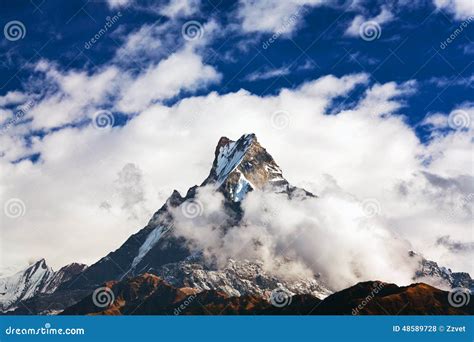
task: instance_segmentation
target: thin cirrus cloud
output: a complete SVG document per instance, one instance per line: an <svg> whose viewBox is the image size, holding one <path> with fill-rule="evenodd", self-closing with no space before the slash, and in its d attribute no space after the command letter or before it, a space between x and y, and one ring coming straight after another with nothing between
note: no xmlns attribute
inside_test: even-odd
<svg viewBox="0 0 474 342"><path fill-rule="evenodd" d="M261 71L256 71L249 74L244 78L249 81L265 80L277 77L280 77L288 75L292 72L291 71L289 67L282 67L280 68L263 70Z"/></svg>

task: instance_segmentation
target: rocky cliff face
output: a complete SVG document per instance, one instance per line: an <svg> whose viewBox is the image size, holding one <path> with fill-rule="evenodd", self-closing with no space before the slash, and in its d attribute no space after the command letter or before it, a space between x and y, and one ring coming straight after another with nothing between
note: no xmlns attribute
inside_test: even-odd
<svg viewBox="0 0 474 342"><path fill-rule="evenodd" d="M221 138L216 148L214 162L208 178L204 181L202 185L215 184L231 202L240 202L248 192L257 189L261 190L270 189L275 192L285 192L290 194L298 188L290 185L288 181L283 177L282 171L268 152L259 143L254 134L248 134L243 136L237 141L233 141L225 137ZM306 195L311 195L308 191Z"/></svg>
<svg viewBox="0 0 474 342"><path fill-rule="evenodd" d="M65 266L60 269L56 272L55 271L50 279L49 278L48 284L43 292L49 294L54 292L64 283L69 281L73 281L76 277L78 275L86 269L87 265L76 263L72 263Z"/></svg>
<svg viewBox="0 0 474 342"><path fill-rule="evenodd" d="M310 294L318 298L324 298L333 292L328 289L318 277L310 278L289 279L283 278L265 271L261 262L256 261L252 262L247 260L239 261L230 259L225 267L217 270L206 266L204 262L199 262L199 260L186 260L181 262L164 265L156 270L153 269L149 271L159 276L171 285L178 287L189 287L194 288L200 291L217 289L225 293L230 296L239 296L248 294L270 299L271 292L276 288L280 288L291 294Z"/></svg>

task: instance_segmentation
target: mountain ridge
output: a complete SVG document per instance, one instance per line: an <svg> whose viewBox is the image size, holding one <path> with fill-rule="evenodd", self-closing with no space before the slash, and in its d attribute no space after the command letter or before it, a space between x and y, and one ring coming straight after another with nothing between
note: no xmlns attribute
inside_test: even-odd
<svg viewBox="0 0 474 342"><path fill-rule="evenodd" d="M29 299L39 294L50 294L56 291L64 282L68 282L87 268L84 264L72 263L63 267L57 271L53 271L53 269L47 265L45 259L41 259L26 268L6 277L0 278L0 311L6 311L15 309L17 304L22 301Z"/></svg>
<svg viewBox="0 0 474 342"><path fill-rule="evenodd" d="M361 282L351 287L335 293L322 300L310 295L292 295L281 293L268 300L256 295L230 296L224 292L213 290L198 291L188 287L178 288L169 284L159 277L146 273L139 276L118 282L114 281L106 283L104 293L110 293L107 301L101 308L94 304L95 299L93 293L62 312L61 315L247 315L409 315L417 314L458 315L472 315L474 311L474 302L462 307L449 306L449 293L423 283L417 283L402 287L392 284L376 281Z"/></svg>

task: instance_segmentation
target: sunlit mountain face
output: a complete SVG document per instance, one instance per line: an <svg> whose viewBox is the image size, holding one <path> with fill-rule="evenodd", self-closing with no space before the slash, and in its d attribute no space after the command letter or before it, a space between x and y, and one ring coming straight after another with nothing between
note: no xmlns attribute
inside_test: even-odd
<svg viewBox="0 0 474 342"><path fill-rule="evenodd" d="M473 166L474 4L465 0L400 2L364 1L313 1L120 0L56 2L22 0L0 2L0 261L0 310L4 313L29 314L171 314L188 300L200 297L186 314L211 314L228 307L228 314L350 314L368 294L389 308L386 313L371 305L358 309L363 314L394 314L409 301L406 314L466 314L473 308L453 302L453 296L469 303L473 272L474 242L472 238ZM313 305L321 305L321 311L310 311Z"/></svg>

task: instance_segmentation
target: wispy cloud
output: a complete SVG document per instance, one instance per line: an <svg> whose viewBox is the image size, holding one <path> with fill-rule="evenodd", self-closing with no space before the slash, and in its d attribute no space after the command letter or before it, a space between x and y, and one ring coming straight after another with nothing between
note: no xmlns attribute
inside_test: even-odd
<svg viewBox="0 0 474 342"><path fill-rule="evenodd" d="M268 69L261 71L256 71L249 74L244 78L249 81L265 80L277 77L280 77L285 76L290 74L291 72L289 67L280 67L282 68L272 69Z"/></svg>

